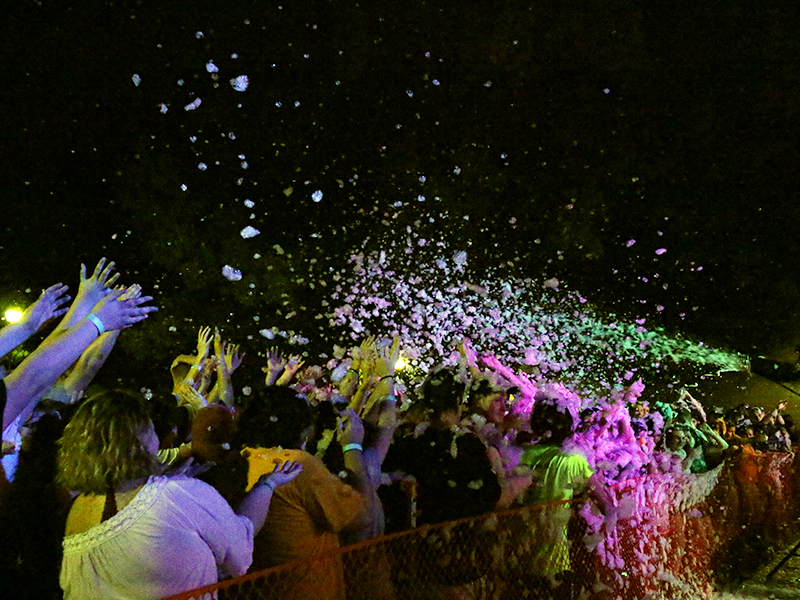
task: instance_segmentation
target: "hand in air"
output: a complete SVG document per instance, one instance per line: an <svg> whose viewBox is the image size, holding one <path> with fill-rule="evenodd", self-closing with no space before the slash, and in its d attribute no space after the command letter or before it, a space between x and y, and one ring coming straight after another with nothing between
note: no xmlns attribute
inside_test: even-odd
<svg viewBox="0 0 800 600"><path fill-rule="evenodd" d="M26 308L19 322L29 327L32 333L39 331L48 321L63 315L67 312L68 308L61 306L69 301L70 297L65 295L68 289L67 285L56 284L43 291L37 300Z"/></svg>
<svg viewBox="0 0 800 600"><path fill-rule="evenodd" d="M214 337L209 326L199 328L197 346L197 356L203 358L208 356Z"/></svg>
<svg viewBox="0 0 800 600"><path fill-rule="evenodd" d="M276 347L272 347L267 350L267 366L263 370L266 372L276 372L280 371L284 368L286 361Z"/></svg>
<svg viewBox="0 0 800 600"><path fill-rule="evenodd" d="M242 363L245 353L239 353L240 347L238 344L226 344L224 347L224 360L227 366L229 373L233 373Z"/></svg>
<svg viewBox="0 0 800 600"><path fill-rule="evenodd" d="M347 408L338 419L337 428L337 438L342 446L355 443L360 444L363 442L364 432L363 422L352 408Z"/></svg>
<svg viewBox="0 0 800 600"><path fill-rule="evenodd" d="M113 261L105 264L106 258L101 258L94 270L91 276L87 277L85 264L81 264L80 281L77 297L82 301L86 301L95 304L100 301L103 297L111 293L113 285L119 277L120 273L111 274L115 266Z"/></svg>
<svg viewBox="0 0 800 600"><path fill-rule="evenodd" d="M117 290L110 293L101 299L92 309L92 313L100 319L106 331L110 331L127 328L147 318L150 313L159 310L154 306L143 306L152 300L152 296L141 296L120 301L121 292Z"/></svg>
<svg viewBox="0 0 800 600"><path fill-rule="evenodd" d="M395 364L399 361L400 351L400 340L398 336L394 336L391 344L376 352L376 357L374 371L375 377L384 377L393 376L395 371Z"/></svg>

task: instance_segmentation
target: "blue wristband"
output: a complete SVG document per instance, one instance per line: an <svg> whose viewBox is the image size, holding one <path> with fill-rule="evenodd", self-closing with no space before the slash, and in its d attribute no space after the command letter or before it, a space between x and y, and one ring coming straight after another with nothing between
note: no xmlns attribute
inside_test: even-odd
<svg viewBox="0 0 800 600"><path fill-rule="evenodd" d="M102 322L95 314L89 313L87 317L96 327L100 336L105 332L105 328Z"/></svg>
<svg viewBox="0 0 800 600"><path fill-rule="evenodd" d="M356 450L363 451L361 444L353 443L345 445L342 449L343 453L345 453L352 450Z"/></svg>

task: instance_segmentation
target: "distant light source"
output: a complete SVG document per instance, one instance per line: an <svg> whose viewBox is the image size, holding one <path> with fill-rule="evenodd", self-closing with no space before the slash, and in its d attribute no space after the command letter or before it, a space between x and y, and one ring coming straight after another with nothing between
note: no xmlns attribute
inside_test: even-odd
<svg viewBox="0 0 800 600"><path fill-rule="evenodd" d="M9 323L14 323L20 320L23 314L23 312L17 309L7 309L4 314L5 320Z"/></svg>
<svg viewBox="0 0 800 600"><path fill-rule="evenodd" d="M401 370L407 366L407 364L403 357L401 356L395 364L395 369L397 370Z"/></svg>

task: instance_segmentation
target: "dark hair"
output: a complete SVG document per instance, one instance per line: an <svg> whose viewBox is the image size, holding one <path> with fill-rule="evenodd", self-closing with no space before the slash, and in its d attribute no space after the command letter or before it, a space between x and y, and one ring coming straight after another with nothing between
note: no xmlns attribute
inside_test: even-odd
<svg viewBox="0 0 800 600"><path fill-rule="evenodd" d="M566 409L562 412L557 405L554 400L548 397L540 397L538 393L536 399L531 415L530 422L532 430L536 433L543 433L548 431L551 433L550 438L553 441L562 441L571 435L573 428L573 419L571 413Z"/></svg>
<svg viewBox="0 0 800 600"><path fill-rule="evenodd" d="M458 372L456 368L440 366L431 370L422 386L422 396L424 404L435 414L440 414L452 410L457 410L462 401L466 388L466 384L458 380Z"/></svg>
<svg viewBox="0 0 800 600"><path fill-rule="evenodd" d="M306 400L298 396L292 388L272 386L267 388L259 395L251 398L238 423L238 438L240 446L270 448L279 446L286 449L295 448L302 442L301 435L304 430L314 425L315 415Z"/></svg>

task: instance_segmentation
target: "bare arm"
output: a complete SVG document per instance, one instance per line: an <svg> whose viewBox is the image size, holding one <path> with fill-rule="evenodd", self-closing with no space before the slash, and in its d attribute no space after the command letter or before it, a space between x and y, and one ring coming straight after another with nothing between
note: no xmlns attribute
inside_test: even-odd
<svg viewBox="0 0 800 600"><path fill-rule="evenodd" d="M0 330L0 359L26 341L29 337L38 331L50 320L66 313L68 308L62 308L63 304L71 298L64 295L68 290L67 286L58 283L43 291L36 301L27 307L19 321L11 324Z"/></svg>
<svg viewBox="0 0 800 600"><path fill-rule="evenodd" d="M97 326L87 318L83 318L70 328L54 332L11 373L6 377L7 401L3 416L4 430L29 404L34 403L53 385L61 374L78 359L83 352L99 335ZM146 318L150 312L157 310L154 306L141 306L153 299L149 296L117 302L118 292L104 297L91 311L108 331L126 328Z"/></svg>
<svg viewBox="0 0 800 600"><path fill-rule="evenodd" d="M218 331L215 334L215 350L217 377L215 385L209 396L209 403L219 401L232 408L234 405L234 394L231 377L231 374L241 365L244 355L239 353L239 345L231 344L222 341Z"/></svg>
<svg viewBox="0 0 800 600"><path fill-rule="evenodd" d="M256 484L241 502L236 512L237 514L248 517L253 523L255 532L260 531L265 522L273 493L276 488L292 480L302 472L302 464L288 460L281 466L276 465L273 472L261 476Z"/></svg>
<svg viewBox="0 0 800 600"><path fill-rule="evenodd" d="M344 451L344 460L345 466L353 475L353 487L359 491L366 494L373 490L363 457L363 451L360 447L363 441L364 430L362 421L352 409L348 408L339 419L337 437ZM358 448L348 448L356 445Z"/></svg>
<svg viewBox="0 0 800 600"><path fill-rule="evenodd" d="M91 276L87 278L85 265L81 264L79 288L75 298L66 315L57 327L56 331L68 329L87 316L104 296L109 294L114 283L119 278L119 273L111 274L115 265L114 261L105 264L106 258L101 258Z"/></svg>

